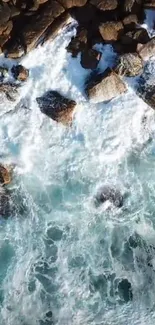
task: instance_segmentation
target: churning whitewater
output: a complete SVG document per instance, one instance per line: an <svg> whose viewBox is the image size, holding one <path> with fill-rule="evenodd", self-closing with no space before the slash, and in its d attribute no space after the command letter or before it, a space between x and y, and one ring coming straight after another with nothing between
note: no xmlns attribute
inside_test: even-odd
<svg viewBox="0 0 155 325"><path fill-rule="evenodd" d="M48 325L52 324L63 325L154 325L155 319L155 162L155 112L136 96L134 83L130 80L129 89L126 94L106 104L93 105L84 97L84 80L90 72L83 69L80 64L80 58L75 61L65 50L72 35L75 34L74 22L62 31L54 41L34 50L21 61L30 71L30 78L20 91L20 98L14 105L2 98L0 106L0 127L1 159L7 163L14 164L14 180L10 187L16 205L14 217L1 221L0 226L0 325ZM58 91L78 103L71 128L67 128L53 121L40 112L35 99L49 89ZM109 202L97 208L94 203L94 197L98 189L104 185L112 185L120 191L124 197L123 207L119 208L115 207ZM112 63L115 55L109 45L101 48L103 55L99 67L101 71L106 68L106 64ZM150 71L155 74L155 63L152 59L149 64Z"/></svg>

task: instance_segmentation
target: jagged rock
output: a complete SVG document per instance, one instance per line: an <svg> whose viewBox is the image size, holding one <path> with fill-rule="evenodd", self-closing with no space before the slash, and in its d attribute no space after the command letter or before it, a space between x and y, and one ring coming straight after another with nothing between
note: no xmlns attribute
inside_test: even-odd
<svg viewBox="0 0 155 325"><path fill-rule="evenodd" d="M88 98L92 100L92 102L97 103L109 101L117 96L121 95L122 93L126 92L127 88L125 84L121 79L115 72L108 68L105 72L98 75L94 77L90 77L90 78L87 82L86 80L86 85L85 90L88 97Z"/></svg>
<svg viewBox="0 0 155 325"><path fill-rule="evenodd" d="M11 70L12 73L15 79L19 81L26 81L29 75L29 70L24 67L21 65L14 65Z"/></svg>
<svg viewBox="0 0 155 325"><path fill-rule="evenodd" d="M75 57L77 56L79 52L83 51L86 47L87 43L87 35L88 33L86 29L84 29L80 30L77 34L76 37L73 37L67 47L68 48L66 48L69 53L72 53L72 56Z"/></svg>
<svg viewBox="0 0 155 325"><path fill-rule="evenodd" d="M144 0L144 8L147 9L155 9L155 1L153 0Z"/></svg>
<svg viewBox="0 0 155 325"><path fill-rule="evenodd" d="M90 3L97 7L100 10L106 11L107 10L113 10L117 8L118 4L118 0L90 0Z"/></svg>
<svg viewBox="0 0 155 325"><path fill-rule="evenodd" d="M149 82L149 79L147 79L146 80L145 75L142 75L139 81L139 83L137 89L137 93L141 99L142 98L144 101L144 102L152 108L155 109L155 83Z"/></svg>
<svg viewBox="0 0 155 325"><path fill-rule="evenodd" d="M11 181L11 174L9 169L5 167L1 164L0 165L0 181L1 185L5 185L10 183Z"/></svg>
<svg viewBox="0 0 155 325"><path fill-rule="evenodd" d="M76 105L76 102L65 97L56 91L47 91L43 96L39 97L36 99L39 106L41 110L41 112L45 114L52 119L65 125L67 125L71 124L72 120L73 111Z"/></svg>
<svg viewBox="0 0 155 325"><path fill-rule="evenodd" d="M133 14L131 14L127 16L123 19L123 23L126 30L129 29L127 30L131 30L135 28L138 23L138 19L137 15Z"/></svg>
<svg viewBox="0 0 155 325"><path fill-rule="evenodd" d="M133 53L137 51L137 45L140 41L143 44L147 43L149 40L150 39L147 31L143 28L137 28L127 32L121 36L120 41L114 44L113 45L115 51L121 54L128 53Z"/></svg>
<svg viewBox="0 0 155 325"><path fill-rule="evenodd" d="M138 44L137 47L137 51L138 53L144 61L146 61L150 59L151 57L155 56L155 37L150 40L150 41L143 45L142 44Z"/></svg>
<svg viewBox="0 0 155 325"><path fill-rule="evenodd" d="M59 3L66 9L68 9L74 7L79 7L84 6L87 2L87 0L58 0Z"/></svg>
<svg viewBox="0 0 155 325"><path fill-rule="evenodd" d="M119 61L115 69L116 73L117 73L122 76L133 77L134 77L141 74L143 69L143 64L142 60L137 53L127 53L129 54L125 54L119 57Z"/></svg>
<svg viewBox="0 0 155 325"><path fill-rule="evenodd" d="M109 201L115 205L115 206L120 208L121 207L123 206L123 197L120 191L114 187L108 185L104 185L106 186L101 187L97 193L95 198L95 202L96 206L100 206L102 204L107 201Z"/></svg>
<svg viewBox="0 0 155 325"><path fill-rule="evenodd" d="M80 62L82 67L85 69L92 69L92 70L97 68L97 66L100 60L102 55L101 52L97 51L93 49L87 49L83 51L82 50L81 57L81 62Z"/></svg>
<svg viewBox="0 0 155 325"><path fill-rule="evenodd" d="M8 68L1 66L0 69L0 81L1 83L4 79L4 78L8 76Z"/></svg>
<svg viewBox="0 0 155 325"><path fill-rule="evenodd" d="M18 91L19 85L8 82L6 83L1 83L0 86L0 93L4 93L6 95L7 99L11 101L15 101L18 94Z"/></svg>
<svg viewBox="0 0 155 325"><path fill-rule="evenodd" d="M110 22L103 23L99 26L99 30L102 37L104 41L109 42L117 41L121 36L123 32L124 28L122 22L115 22L114 21Z"/></svg>
<svg viewBox="0 0 155 325"><path fill-rule="evenodd" d="M122 1L123 8L125 12L134 13L138 13L142 7L142 4L143 0L125 0L124 3Z"/></svg>

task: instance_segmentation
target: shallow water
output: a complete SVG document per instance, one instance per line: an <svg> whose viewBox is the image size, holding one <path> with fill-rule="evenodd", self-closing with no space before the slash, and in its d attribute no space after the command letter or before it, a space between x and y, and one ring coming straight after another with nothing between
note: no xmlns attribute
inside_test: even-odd
<svg viewBox="0 0 155 325"><path fill-rule="evenodd" d="M80 65L80 59L72 59L65 49L71 37L75 32L73 24L60 34L54 42L38 48L21 61L30 71L29 81L21 88L19 102L24 101L24 107L11 104L5 99L1 101L0 128L1 154L2 160L15 165L13 182L10 187L15 205L14 216L5 220L1 219L0 228L0 325L48 325L52 324L63 325L109 325L113 324L124 325L153 325L155 321L155 202L155 122L154 111L135 95L133 80L128 81L129 89L126 94L106 104L93 105L85 99L83 88L85 79L90 72L83 69ZM50 89L59 90L63 94L77 101L77 105L72 127L67 129L51 120L41 113L34 99ZM124 205L120 210L107 203L97 209L94 204L94 196L99 187L107 183L119 189L124 196ZM100 64L100 69L105 69L108 59L111 65L115 56L108 46L103 48L103 58ZM128 297L127 287L122 294L119 290L119 284L122 279L128 279L132 288L132 299ZM149 68L152 72L155 68L155 64L152 59Z"/></svg>

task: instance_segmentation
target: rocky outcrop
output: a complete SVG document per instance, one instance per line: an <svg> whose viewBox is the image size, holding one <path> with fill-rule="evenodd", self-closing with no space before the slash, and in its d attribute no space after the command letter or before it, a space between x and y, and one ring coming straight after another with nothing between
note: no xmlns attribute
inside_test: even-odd
<svg viewBox="0 0 155 325"><path fill-rule="evenodd" d="M124 82L123 81L115 72L108 68L105 72L94 77L90 77L90 78L86 83L86 85L85 90L88 97L92 102L96 103L105 102L109 101L115 97L120 95L126 92L127 88Z"/></svg>
<svg viewBox="0 0 155 325"><path fill-rule="evenodd" d="M9 169L9 168L4 167L1 163L0 166L0 181L1 185L5 185L10 183L11 181L11 173Z"/></svg>
<svg viewBox="0 0 155 325"><path fill-rule="evenodd" d="M144 102L152 108L155 109L155 82L153 83L151 82L150 84L149 79L146 79L145 76L142 76L139 81L139 83L137 89L137 93L144 101Z"/></svg>
<svg viewBox="0 0 155 325"><path fill-rule="evenodd" d="M90 3L95 6L100 10L106 11L109 10L113 10L117 8L118 4L118 0L101 0L103 1L99 0L90 0Z"/></svg>
<svg viewBox="0 0 155 325"><path fill-rule="evenodd" d="M105 42L112 42L116 41L120 39L124 29L122 22L115 22L114 21L110 22L103 23L99 26L99 30L102 37Z"/></svg>
<svg viewBox="0 0 155 325"><path fill-rule="evenodd" d="M115 69L116 72L121 76L134 77L141 74L143 70L143 64L142 60L137 53L129 53L127 54L122 55L119 57L119 61Z"/></svg>
<svg viewBox="0 0 155 325"><path fill-rule="evenodd" d="M155 56L155 37L153 38L148 42L144 45L142 44L138 44L137 47L137 51L138 53L144 61L150 60L149 59L153 56Z"/></svg>
<svg viewBox="0 0 155 325"><path fill-rule="evenodd" d="M29 75L29 70L24 67L21 65L14 65L11 70L12 73L14 78L19 81L26 81Z"/></svg>
<svg viewBox="0 0 155 325"><path fill-rule="evenodd" d="M56 91L47 91L43 96L39 97L36 99L42 113L46 114L49 117L55 121L59 122L65 125L70 125L72 121L73 111L76 105L76 102L65 97Z"/></svg>

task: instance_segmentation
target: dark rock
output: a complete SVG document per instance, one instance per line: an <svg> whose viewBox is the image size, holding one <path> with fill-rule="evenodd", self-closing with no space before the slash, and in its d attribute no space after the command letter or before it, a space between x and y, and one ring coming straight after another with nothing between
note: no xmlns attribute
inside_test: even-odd
<svg viewBox="0 0 155 325"><path fill-rule="evenodd" d="M58 0L59 3L66 9L68 9L74 7L80 7L84 6L87 2L87 0Z"/></svg>
<svg viewBox="0 0 155 325"><path fill-rule="evenodd" d="M100 10L106 11L107 10L113 10L117 8L118 4L118 0L90 0L90 3L97 7Z"/></svg>
<svg viewBox="0 0 155 325"><path fill-rule="evenodd" d="M56 91L47 91L43 96L39 97L36 99L39 106L41 110L41 112L45 114L49 117L58 122L60 122L65 125L67 125L71 124L72 120L73 111L76 105L76 102L67 98L66 98L60 94Z"/></svg>
<svg viewBox="0 0 155 325"><path fill-rule="evenodd" d="M10 216L10 205L11 203L9 193L2 187L0 187L0 217L7 218Z"/></svg>
<svg viewBox="0 0 155 325"><path fill-rule="evenodd" d="M83 51L86 47L87 43L87 30L85 29L80 30L77 34L76 37L73 37L68 45L66 49L67 49L68 52L72 53L72 56L75 57L77 56L79 52Z"/></svg>
<svg viewBox="0 0 155 325"><path fill-rule="evenodd" d="M137 13L141 10L139 9L142 9L142 4L143 0L125 0L123 5L123 1L122 3L124 12L131 13Z"/></svg>
<svg viewBox="0 0 155 325"><path fill-rule="evenodd" d="M134 77L142 73L143 68L143 64L142 60L137 53L127 53L129 54L125 54L119 57L119 61L115 69L115 72L122 76L133 77Z"/></svg>
<svg viewBox="0 0 155 325"><path fill-rule="evenodd" d="M0 4L0 25L2 25L9 21L11 12L9 7L7 3L4 3Z"/></svg>
<svg viewBox="0 0 155 325"><path fill-rule="evenodd" d="M124 24L126 31L127 29L131 30L135 28L138 23L138 19L137 15L133 14L131 14L127 16L123 19L123 24Z"/></svg>
<svg viewBox="0 0 155 325"><path fill-rule="evenodd" d="M138 53L144 61L150 60L149 59L153 56L155 56L155 37L150 40L150 41L143 45L142 44L138 44L137 47L137 51Z"/></svg>
<svg viewBox="0 0 155 325"><path fill-rule="evenodd" d="M131 283L126 279L124 279L120 281L118 285L118 291L121 299L122 299L126 302L130 302L128 301L132 300L133 297Z"/></svg>
<svg viewBox="0 0 155 325"><path fill-rule="evenodd" d="M9 168L4 167L1 163L0 166L0 181L1 185L5 185L10 183L11 181L11 173L9 169Z"/></svg>
<svg viewBox="0 0 155 325"><path fill-rule="evenodd" d="M6 83L0 83L0 93L4 93L6 95L7 99L11 101L15 101L18 94L18 90L19 86L17 84L13 84L13 83L8 82Z"/></svg>
<svg viewBox="0 0 155 325"><path fill-rule="evenodd" d="M105 42L113 42L119 40L123 32L124 28L122 22L115 21L117 22L112 21L110 22L108 22L100 24L99 29L100 33L102 37Z"/></svg>
<svg viewBox="0 0 155 325"><path fill-rule="evenodd" d="M115 72L108 68L105 72L94 77L90 77L90 78L86 83L86 85L85 90L88 97L90 99L95 103L104 102L108 101L120 95L125 92L126 92L127 88L125 84L121 79Z"/></svg>
<svg viewBox="0 0 155 325"><path fill-rule="evenodd" d="M26 81L29 75L29 70L24 67L21 65L14 65L11 70L12 73L15 79L19 81Z"/></svg>
<svg viewBox="0 0 155 325"><path fill-rule="evenodd" d="M102 204L107 201L109 201L115 205L115 206L120 208L121 207L123 206L123 197L119 190L118 190L114 187L112 187L107 185L100 188L100 189L97 194L95 198L96 207Z"/></svg>
<svg viewBox="0 0 155 325"><path fill-rule="evenodd" d="M78 22L81 27L85 27L89 28L91 25L96 23L95 19L96 20L97 9L92 5L89 3L88 2L85 6L79 7L75 7L70 10L71 15L74 19L78 21Z"/></svg>
<svg viewBox="0 0 155 325"><path fill-rule="evenodd" d="M84 50L81 54L81 62L80 62L82 67L85 69L92 69L92 70L97 68L97 66L100 60L102 55L101 52L97 51L93 49L88 49Z"/></svg>
<svg viewBox="0 0 155 325"><path fill-rule="evenodd" d="M137 88L137 94L143 99L145 103L149 105L151 108L155 109L155 83L151 84L150 85L149 80L144 80L146 79L142 76L139 81L139 84Z"/></svg>

